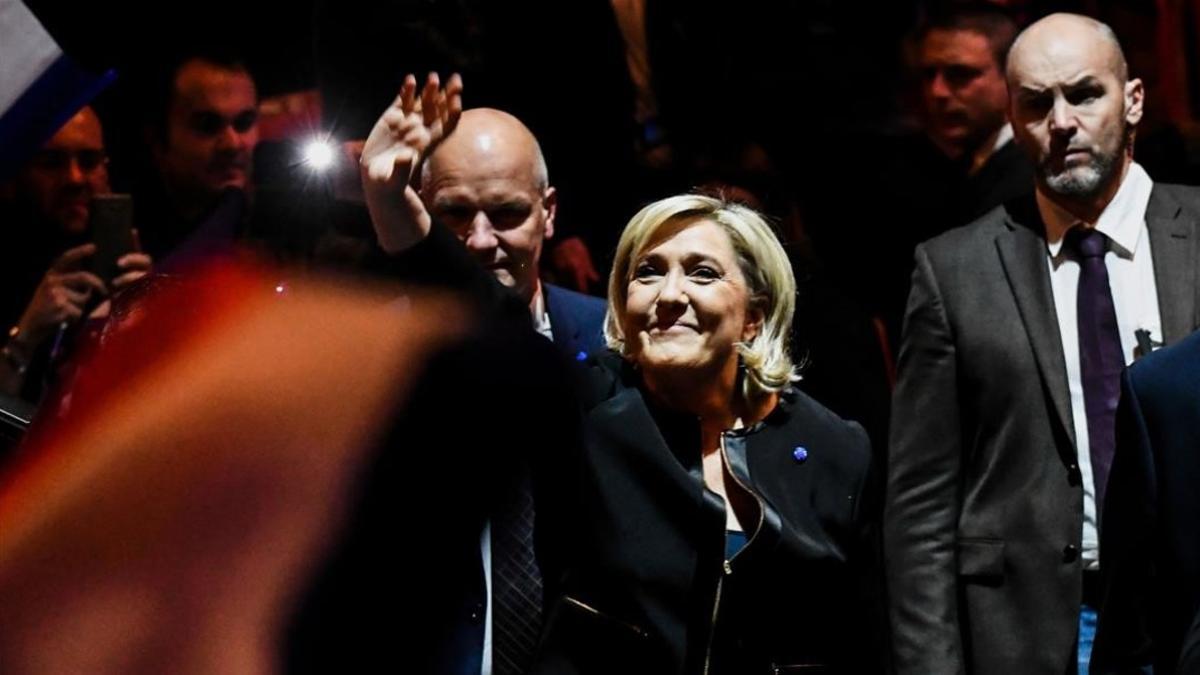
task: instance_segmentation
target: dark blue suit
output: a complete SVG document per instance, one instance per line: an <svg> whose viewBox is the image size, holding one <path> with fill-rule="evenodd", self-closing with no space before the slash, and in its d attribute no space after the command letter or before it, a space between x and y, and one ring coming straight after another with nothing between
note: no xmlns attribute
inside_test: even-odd
<svg viewBox="0 0 1200 675"><path fill-rule="evenodd" d="M549 316L555 345L572 360L583 361L586 356L604 347L603 324L606 311L606 304L604 300L543 282L542 287L546 310Z"/></svg>
<svg viewBox="0 0 1200 675"><path fill-rule="evenodd" d="M468 583L462 585L460 594L447 594L446 601L453 606L459 619L453 623L458 628L448 632L447 646L440 651L444 657L439 668L449 675L478 675L482 664L487 598L487 591L477 539L466 541L471 548L462 552L463 557L474 561L467 569ZM585 357L604 346L602 328L607 305L603 300L543 282L542 291L546 311L549 315L554 345L565 356L575 362L583 362Z"/></svg>
<svg viewBox="0 0 1200 675"><path fill-rule="evenodd" d="M1200 607L1200 333L1194 333L1180 342L1143 358L1124 373L1117 427L1117 447L1101 523L1101 569L1106 586L1091 668L1092 673L1138 672L1138 666L1153 663L1155 675L1173 674L1186 635Z"/></svg>

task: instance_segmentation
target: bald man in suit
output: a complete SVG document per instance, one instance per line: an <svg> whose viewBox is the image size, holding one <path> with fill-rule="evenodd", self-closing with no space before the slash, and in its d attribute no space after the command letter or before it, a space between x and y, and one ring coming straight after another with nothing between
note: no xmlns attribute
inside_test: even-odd
<svg viewBox="0 0 1200 675"><path fill-rule="evenodd" d="M1143 83L1129 78L1120 47L1108 26L1079 15L1055 14L1030 25L1017 39L1007 61L1009 112L1017 141L1036 166L1033 194L1007 202L972 223L918 246L894 395L884 533L895 665L898 673L1046 674L1086 671L1098 603L1099 515L1111 456L1120 371L1134 357L1139 329L1155 342L1176 342L1197 328L1200 192L1156 183L1132 160L1132 138L1143 111Z"/></svg>

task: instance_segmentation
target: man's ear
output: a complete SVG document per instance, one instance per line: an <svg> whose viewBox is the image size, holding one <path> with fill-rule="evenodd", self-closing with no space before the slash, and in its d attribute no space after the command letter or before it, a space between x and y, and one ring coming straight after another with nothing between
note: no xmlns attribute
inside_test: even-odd
<svg viewBox="0 0 1200 675"><path fill-rule="evenodd" d="M1135 127L1140 121L1143 115L1144 109L1144 86L1140 78L1135 78L1125 83L1124 91L1125 105L1125 119L1128 125Z"/></svg>
<svg viewBox="0 0 1200 675"><path fill-rule="evenodd" d="M554 227L557 211L557 193L555 188L552 186L546 188L542 196L542 207L545 211L544 226L544 238L548 239L552 237L554 232Z"/></svg>

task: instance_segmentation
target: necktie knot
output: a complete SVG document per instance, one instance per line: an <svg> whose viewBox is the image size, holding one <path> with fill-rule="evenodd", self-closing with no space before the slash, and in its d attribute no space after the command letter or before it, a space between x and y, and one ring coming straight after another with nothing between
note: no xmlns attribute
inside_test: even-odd
<svg viewBox="0 0 1200 675"><path fill-rule="evenodd" d="M1079 257L1084 258L1102 257L1107 249L1107 236L1093 228L1088 228L1078 224L1066 233L1066 245L1076 252Z"/></svg>

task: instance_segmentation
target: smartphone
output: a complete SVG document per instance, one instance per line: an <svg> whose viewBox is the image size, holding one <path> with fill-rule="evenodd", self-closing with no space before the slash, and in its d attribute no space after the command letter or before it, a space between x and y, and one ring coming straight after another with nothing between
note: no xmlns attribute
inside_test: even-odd
<svg viewBox="0 0 1200 675"><path fill-rule="evenodd" d="M108 285L120 273L116 263L120 257L135 250L135 244L133 232L133 204L131 196L127 194L94 195L90 203L89 231L96 250L90 259L88 269Z"/></svg>

